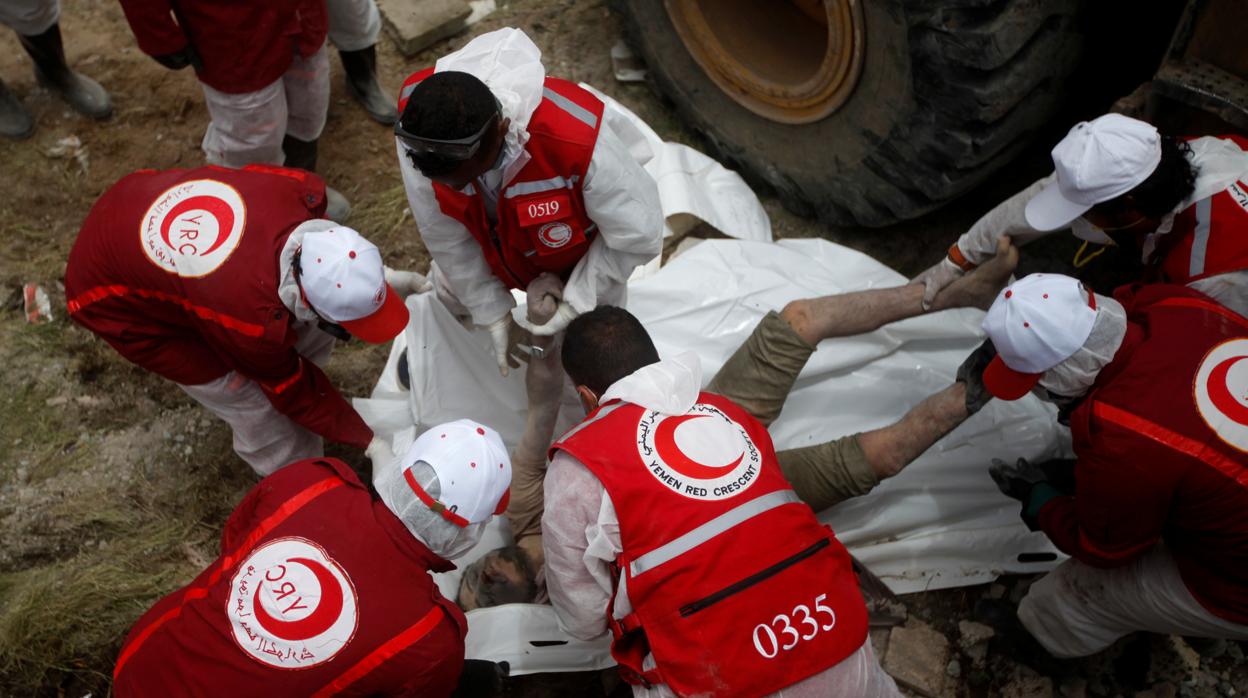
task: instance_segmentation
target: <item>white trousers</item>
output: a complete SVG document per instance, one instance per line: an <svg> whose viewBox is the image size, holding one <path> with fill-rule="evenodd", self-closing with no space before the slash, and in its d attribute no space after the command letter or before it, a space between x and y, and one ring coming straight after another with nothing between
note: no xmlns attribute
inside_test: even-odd
<svg viewBox="0 0 1248 698"><path fill-rule="evenodd" d="M236 168L253 163L283 165L285 157L281 147L285 135L304 141L312 141L319 138L326 122L329 98L329 66L327 50L323 45L314 55L306 58L296 56L290 67L280 79L255 92L236 94L225 93L201 83L211 121L203 139L202 146L208 163Z"/></svg>
<svg viewBox="0 0 1248 698"><path fill-rule="evenodd" d="M1 0L0 5L0 24L7 26L19 34L25 36L31 36L42 34L59 21L59 0Z"/></svg>
<svg viewBox="0 0 1248 698"><path fill-rule="evenodd" d="M1136 631L1203 637L1248 640L1248 625L1236 624L1213 615L1194 598L1182 580L1175 562L1164 546L1160 545L1126 566L1106 569L1093 567L1071 559L1035 583L1019 605L1018 614L1023 624L1050 653L1058 657L1077 657L1091 655L1108 647L1121 637Z"/></svg>
<svg viewBox="0 0 1248 698"><path fill-rule="evenodd" d="M178 385L191 397L231 426L233 433L233 447L236 453L263 478L284 466L298 460L323 456L323 439L294 422L275 408L256 383L232 371L216 380L202 385ZM312 325L300 329L296 349L302 356L320 366L327 362L335 339Z"/></svg>
<svg viewBox="0 0 1248 698"><path fill-rule="evenodd" d="M378 39L381 25L380 14L375 0L327 0L329 41L340 51L356 51L365 49L376 44Z"/></svg>

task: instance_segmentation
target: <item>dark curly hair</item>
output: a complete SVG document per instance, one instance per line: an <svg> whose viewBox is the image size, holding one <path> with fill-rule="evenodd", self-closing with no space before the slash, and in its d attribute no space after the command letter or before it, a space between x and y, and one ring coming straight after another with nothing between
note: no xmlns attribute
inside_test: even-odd
<svg viewBox="0 0 1248 698"><path fill-rule="evenodd" d="M499 110L499 106L488 86L471 74L455 71L434 72L414 88L400 118L401 127L410 133L426 138L449 140L469 137L481 129ZM448 173L460 165L461 161L450 159L433 154L421 154L409 153L414 165L427 176L436 176Z"/></svg>
<svg viewBox="0 0 1248 698"><path fill-rule="evenodd" d="M562 348L562 366L575 385L584 385L600 396L613 383L642 367L659 361L659 355L650 337L638 319L626 310L612 306L600 306L574 319L567 328Z"/></svg>
<svg viewBox="0 0 1248 698"><path fill-rule="evenodd" d="M1150 218L1159 218L1171 212L1193 192L1197 169L1191 162L1190 157L1193 151L1188 143L1175 137L1163 136L1161 140L1161 159L1156 168L1148 178L1127 193L1133 198L1135 209Z"/></svg>

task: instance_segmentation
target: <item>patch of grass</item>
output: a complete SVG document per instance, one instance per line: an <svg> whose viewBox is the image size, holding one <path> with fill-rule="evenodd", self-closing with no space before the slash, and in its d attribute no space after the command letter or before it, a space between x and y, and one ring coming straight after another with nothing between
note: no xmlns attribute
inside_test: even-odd
<svg viewBox="0 0 1248 698"><path fill-rule="evenodd" d="M77 556L46 566L0 575L0 678L0 692L18 696L57 690L105 692L111 677L104 673L112 665L126 632L138 616L160 597L196 572L180 551L183 541L198 534L186 522L162 521L145 525L142 535L115 537L107 546L81 551ZM131 519L132 514L117 509L104 518Z"/></svg>

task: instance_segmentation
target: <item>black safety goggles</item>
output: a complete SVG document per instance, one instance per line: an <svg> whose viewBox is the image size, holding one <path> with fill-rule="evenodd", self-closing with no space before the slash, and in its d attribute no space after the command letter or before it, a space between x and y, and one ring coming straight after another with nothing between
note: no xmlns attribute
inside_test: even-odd
<svg viewBox="0 0 1248 698"><path fill-rule="evenodd" d="M501 117L501 112L497 110L475 134L463 138L443 140L423 137L406 131L402 126L401 119L395 123L394 132L409 152L416 156L432 156L451 161L466 161L476 154L490 129L496 125Z"/></svg>

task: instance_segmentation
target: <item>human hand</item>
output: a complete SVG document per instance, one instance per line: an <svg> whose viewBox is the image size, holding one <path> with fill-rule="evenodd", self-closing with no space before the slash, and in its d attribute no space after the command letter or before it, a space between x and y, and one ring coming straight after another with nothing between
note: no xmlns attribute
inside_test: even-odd
<svg viewBox="0 0 1248 698"><path fill-rule="evenodd" d="M1040 466L1031 464L1025 458L1018 458L1015 464L1011 465L999 459L992 459L992 464L988 472L1000 490L1006 495L1021 502L1025 508L1029 501L1033 487L1048 480L1047 472Z"/></svg>
<svg viewBox="0 0 1248 698"><path fill-rule="evenodd" d="M963 276L965 272L946 256L939 262L912 279L910 283L915 284L921 283L924 287L924 293L922 301L922 307L925 311L930 310L935 297L942 289Z"/></svg>
<svg viewBox="0 0 1248 698"><path fill-rule="evenodd" d="M433 283L424 275L414 271L396 270L386 266L384 270L385 281L403 298L415 294L423 293L433 289Z"/></svg>
<svg viewBox="0 0 1248 698"><path fill-rule="evenodd" d="M380 437L374 436L365 450L365 454L372 462L374 471L387 466L394 461L395 457L388 441Z"/></svg>
<svg viewBox="0 0 1248 698"><path fill-rule="evenodd" d="M529 338L527 331L513 323L511 313L507 312L500 318L485 327L491 338L492 350L498 364L500 374L504 377L508 376L510 368L519 368L521 359L527 360L527 356L517 346Z"/></svg>
<svg viewBox="0 0 1248 698"><path fill-rule="evenodd" d="M171 70L180 70L190 66L199 66L198 58L189 44L181 50L170 53L151 57L163 66Z"/></svg>
<svg viewBox="0 0 1248 698"><path fill-rule="evenodd" d="M1000 292L1008 283L1019 261L1019 250L1012 245L1009 236L1003 236L997 239L997 250L994 256L970 272L956 279L937 292L931 303L931 310L935 311L958 307L976 307L987 311Z"/></svg>
<svg viewBox="0 0 1248 698"><path fill-rule="evenodd" d="M531 282L526 289L527 301L527 320L530 325L541 325L549 321L557 311L559 302L563 300L563 282L556 275L549 273L543 273Z"/></svg>
<svg viewBox="0 0 1248 698"><path fill-rule="evenodd" d="M544 323L536 325L529 323L524 323L527 330L535 336L552 336L564 330L572 320L580 314L571 305L564 301L560 301L551 319Z"/></svg>

